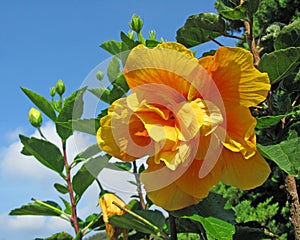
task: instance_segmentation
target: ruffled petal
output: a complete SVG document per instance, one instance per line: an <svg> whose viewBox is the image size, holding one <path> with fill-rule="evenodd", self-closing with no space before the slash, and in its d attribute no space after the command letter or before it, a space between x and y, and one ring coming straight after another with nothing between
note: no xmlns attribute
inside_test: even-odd
<svg viewBox="0 0 300 240"><path fill-rule="evenodd" d="M195 69L199 68L197 59L193 56L192 52L182 45L178 43L163 43L152 49L143 46L145 45L140 45L131 50L126 62L123 72L130 89L135 92L136 87L147 84L160 84L165 85L179 92L182 96L187 97L189 89L190 83L188 79L192 79Z"/></svg>
<svg viewBox="0 0 300 240"><path fill-rule="evenodd" d="M226 148L234 152L241 152L246 159L252 157L256 152L256 140L254 131L256 124L256 120L251 114L248 108L238 105L226 105L226 125L219 126L214 133L218 136L220 140Z"/></svg>
<svg viewBox="0 0 300 240"><path fill-rule="evenodd" d="M270 90L270 82L267 73L262 73L255 68L253 64L253 55L248 51L242 48L220 47L214 56L204 57L199 60L200 65L204 67L207 70L217 86L225 104L239 104L247 107L254 106L265 100L269 90ZM209 95L207 99L211 99L213 102L214 93L212 92L210 97Z"/></svg>
<svg viewBox="0 0 300 240"><path fill-rule="evenodd" d="M271 170L265 159L258 153L257 153L252 157L248 159L245 159L242 154L232 152L226 149L224 149L221 156L220 160L223 162L223 166L221 180L223 183L243 189L243 190L247 190L255 188L261 185L265 182L269 175Z"/></svg>
<svg viewBox="0 0 300 240"><path fill-rule="evenodd" d="M136 117L127 105L127 98L121 98L113 103L109 109L108 115L102 118L100 122L101 127L99 129L97 133L97 139L98 143L102 150L106 152L112 156L120 159L124 161L132 161L138 158L140 158L146 155L150 152L154 152L153 144L146 131L143 124L140 119Z"/></svg>

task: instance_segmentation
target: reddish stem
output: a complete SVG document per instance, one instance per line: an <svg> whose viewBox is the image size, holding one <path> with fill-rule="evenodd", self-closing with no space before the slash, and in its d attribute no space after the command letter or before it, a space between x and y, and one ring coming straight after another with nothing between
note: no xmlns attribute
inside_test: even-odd
<svg viewBox="0 0 300 240"><path fill-rule="evenodd" d="M72 213L71 221L73 224L76 235L79 231L79 228L77 216L76 202L74 196L73 189L71 181L71 170L67 160L66 147L66 141L64 140L62 140L63 154L64 159L64 163L66 170L67 176L66 174L66 179L69 195L71 203Z"/></svg>

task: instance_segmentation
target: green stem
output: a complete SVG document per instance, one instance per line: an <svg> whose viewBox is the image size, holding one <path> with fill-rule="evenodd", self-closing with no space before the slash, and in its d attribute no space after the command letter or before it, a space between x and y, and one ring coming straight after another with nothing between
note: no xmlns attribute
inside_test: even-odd
<svg viewBox="0 0 300 240"><path fill-rule="evenodd" d="M166 239L170 239L169 238L166 233L165 233L162 231L156 226L146 219L140 216L134 212L128 209L123 207L117 203L113 201L112 203L122 210L133 216L139 220L143 222L153 229L156 233L157 236L163 235Z"/></svg>
<svg viewBox="0 0 300 240"><path fill-rule="evenodd" d="M65 220L70 221L71 219L71 218L68 214L64 213L61 209L56 208L53 206L42 201L38 200L34 198L31 198L31 200L35 202L52 210L61 215L60 217Z"/></svg>
<svg viewBox="0 0 300 240"><path fill-rule="evenodd" d="M39 126L37 129L41 137L45 139L46 140L47 140L45 136L43 134Z"/></svg>

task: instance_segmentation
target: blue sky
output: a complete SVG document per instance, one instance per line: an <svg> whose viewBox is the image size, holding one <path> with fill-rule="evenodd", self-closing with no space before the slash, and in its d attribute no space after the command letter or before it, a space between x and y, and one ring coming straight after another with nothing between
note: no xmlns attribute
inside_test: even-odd
<svg viewBox="0 0 300 240"><path fill-rule="evenodd" d="M21 146L18 139L18 134L32 135L36 133L27 120L28 110L33 106L20 89L21 86L31 89L47 97L49 96L49 89L61 78L67 86L67 95L79 88L93 68L110 56L98 46L103 42L110 40L119 40L120 31L129 32L128 24L133 13L142 17L144 24L143 34L147 35L149 30L156 30L158 38L162 37L168 41L175 41L176 30L183 25L188 16L206 11L215 12L213 1L177 0L152 1L114 0L107 1L91 0L86 1L68 0L39 1L35 0L13 0L0 2L0 67L2 116L0 126L0 194L1 198L0 213L0 240L32 239L36 237L46 237L52 233L65 229L69 232L69 227L55 219L24 217L8 217L7 213L12 209L30 202L31 196L42 200L57 199L57 194L53 191L52 183L58 178L32 160L21 155L19 151ZM83 204L79 206L82 214L97 210L96 188L92 187L88 192ZM75 154L86 146L95 142L94 138L77 133L76 139L71 140L70 149L75 141L76 149L71 149L71 154ZM45 119L43 129L50 139L57 140L54 134L53 126ZM213 43L207 43L200 50L206 51L219 46ZM223 40L224 45L233 44L232 41ZM109 179L109 172L101 178Z"/></svg>

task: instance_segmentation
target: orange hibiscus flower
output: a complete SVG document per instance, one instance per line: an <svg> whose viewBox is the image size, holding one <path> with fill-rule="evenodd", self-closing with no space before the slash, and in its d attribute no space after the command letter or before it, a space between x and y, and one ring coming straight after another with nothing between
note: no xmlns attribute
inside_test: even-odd
<svg viewBox="0 0 300 240"><path fill-rule="evenodd" d="M119 99L112 104L108 111L108 115L101 119L101 126L97 134L98 142L101 148L109 154L124 161L132 161L144 157L148 157L147 162L148 167L141 175L141 179L147 192L148 197L157 205L169 210L179 209L197 203L208 195L210 188L220 181L224 183L244 189L254 188L262 184L267 178L270 172L270 168L264 159L257 151L254 129L257 121L251 115L248 107L256 105L265 99L270 88L268 74L259 72L253 65L252 53L240 48L221 47L214 56L203 57L199 60L195 58L190 50L177 43L163 43L154 48L150 49L142 45L137 46L130 52L123 71L124 75L132 93L128 97Z"/></svg>

